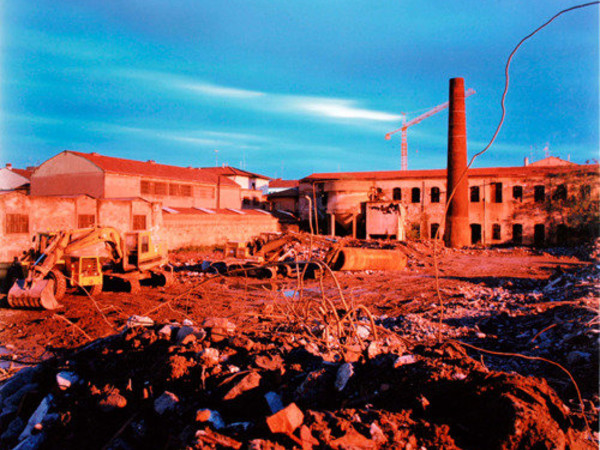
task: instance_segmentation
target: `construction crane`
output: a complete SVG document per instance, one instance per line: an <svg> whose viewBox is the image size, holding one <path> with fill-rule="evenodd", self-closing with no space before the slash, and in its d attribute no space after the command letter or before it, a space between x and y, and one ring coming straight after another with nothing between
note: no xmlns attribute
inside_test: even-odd
<svg viewBox="0 0 600 450"><path fill-rule="evenodd" d="M411 126L417 124L423 120L443 110L449 106L449 102L446 102L435 107L423 114L407 122L403 123L403 126L385 135L385 140L390 140L392 135L400 131L401 133L401 170L405 171L408 169L407 134L407 129ZM469 88L465 93L465 98L471 95L475 94L475 90Z"/></svg>

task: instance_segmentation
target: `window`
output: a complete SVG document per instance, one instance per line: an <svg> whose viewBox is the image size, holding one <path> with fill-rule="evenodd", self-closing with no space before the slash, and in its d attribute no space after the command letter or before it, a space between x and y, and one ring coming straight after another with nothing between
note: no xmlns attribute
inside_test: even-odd
<svg viewBox="0 0 600 450"><path fill-rule="evenodd" d="M215 196L215 189L211 187L203 186L199 186L197 189L197 194L199 198L214 198Z"/></svg>
<svg viewBox="0 0 600 450"><path fill-rule="evenodd" d="M569 233L569 228L564 224L558 224L556 228L556 243L560 245L564 244L568 241Z"/></svg>
<svg viewBox="0 0 600 450"><path fill-rule="evenodd" d="M180 195L186 197L191 197L192 195L192 186L190 185L180 185Z"/></svg>
<svg viewBox="0 0 600 450"><path fill-rule="evenodd" d="M502 194L502 190L503 186L502 183L491 183L491 188L492 202L495 203L502 203L503 201Z"/></svg>
<svg viewBox="0 0 600 450"><path fill-rule="evenodd" d="M522 224L513 224L512 229L512 240L513 244L518 245L522 244L523 228Z"/></svg>
<svg viewBox="0 0 600 450"><path fill-rule="evenodd" d="M437 223L431 223L430 228L430 237L431 239L435 239L439 228L439 224Z"/></svg>
<svg viewBox="0 0 600 450"><path fill-rule="evenodd" d="M522 201L523 199L523 187L521 186L513 186L513 199L515 200Z"/></svg>
<svg viewBox="0 0 600 450"><path fill-rule="evenodd" d="M145 180L141 180L140 184L140 188L141 194L151 194L151 184L149 181Z"/></svg>
<svg viewBox="0 0 600 450"><path fill-rule="evenodd" d="M95 225L95 215L89 215L82 214L78 215L78 228L87 228L94 227Z"/></svg>
<svg viewBox="0 0 600 450"><path fill-rule="evenodd" d="M144 215L134 215L133 218L133 230L145 230L146 228L146 216Z"/></svg>
<svg viewBox="0 0 600 450"><path fill-rule="evenodd" d="M167 195L168 185L167 183L159 182L155 182L154 185L154 194L157 195Z"/></svg>
<svg viewBox="0 0 600 450"><path fill-rule="evenodd" d="M410 236L408 236L412 239L420 239L421 232L420 225L419 223L412 223L410 227L410 232L409 230Z"/></svg>
<svg viewBox="0 0 600 450"><path fill-rule="evenodd" d="M534 186L534 201L537 203L543 203L545 200L545 186L541 185L536 185L538 186Z"/></svg>
<svg viewBox="0 0 600 450"><path fill-rule="evenodd" d="M397 187L393 189L393 200L396 201L401 201L402 197L402 193L401 188Z"/></svg>
<svg viewBox="0 0 600 450"><path fill-rule="evenodd" d="M482 229L481 224L472 224L470 225L471 231L471 244L475 245L480 243L482 238Z"/></svg>
<svg viewBox="0 0 600 450"><path fill-rule="evenodd" d="M169 195L172 196L180 196L180 186L179 184L171 183L169 185Z"/></svg>
<svg viewBox="0 0 600 450"><path fill-rule="evenodd" d="M480 190L479 186L472 186L470 189L470 202L475 203L480 201Z"/></svg>
<svg viewBox="0 0 600 450"><path fill-rule="evenodd" d="M586 184L587 185L582 185L580 188L580 194L582 199L587 199L590 197L591 191L591 186Z"/></svg>
<svg viewBox="0 0 600 450"><path fill-rule="evenodd" d="M432 187L431 190L431 203L439 203L440 201L440 189L437 187Z"/></svg>
<svg viewBox="0 0 600 450"><path fill-rule="evenodd" d="M418 203L422 200L420 199L421 195L421 189L416 187L411 189L411 202L414 203Z"/></svg>
<svg viewBox="0 0 600 450"><path fill-rule="evenodd" d="M543 224L536 224L534 227L534 245L539 246L543 246L545 242L545 225Z"/></svg>
<svg viewBox="0 0 600 450"><path fill-rule="evenodd" d="M500 240L501 238L501 228L500 224L493 224L492 227L492 239L495 240Z"/></svg>
<svg viewBox="0 0 600 450"><path fill-rule="evenodd" d="M141 252L144 253L148 253L149 251L149 237L148 235L145 235L141 236ZM141 216L144 217L145 220L145 216Z"/></svg>
<svg viewBox="0 0 600 450"><path fill-rule="evenodd" d="M8 234L29 233L29 219L28 215L20 214L6 214L6 233Z"/></svg>
<svg viewBox="0 0 600 450"><path fill-rule="evenodd" d="M566 200L567 196L567 189L565 184L559 184L555 189L553 197L554 200L562 200L562 201Z"/></svg>

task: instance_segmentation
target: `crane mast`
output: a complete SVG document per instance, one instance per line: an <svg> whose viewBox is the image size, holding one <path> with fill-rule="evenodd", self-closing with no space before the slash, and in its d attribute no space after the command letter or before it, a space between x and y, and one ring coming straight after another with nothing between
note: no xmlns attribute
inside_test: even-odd
<svg viewBox="0 0 600 450"><path fill-rule="evenodd" d="M390 140L392 135L400 131L401 133L401 170L405 171L408 170L408 153L407 134L407 130L410 126L415 125L427 118L445 109L449 106L449 102L444 102L421 115L407 122L403 123L403 126L385 135L386 140ZM469 88L465 93L465 98L471 95L475 94L475 90Z"/></svg>

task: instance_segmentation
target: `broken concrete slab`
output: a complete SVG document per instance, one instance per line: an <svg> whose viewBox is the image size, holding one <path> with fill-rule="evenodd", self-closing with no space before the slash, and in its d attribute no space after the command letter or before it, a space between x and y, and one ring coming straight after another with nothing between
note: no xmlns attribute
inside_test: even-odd
<svg viewBox="0 0 600 450"><path fill-rule="evenodd" d="M268 427L272 433L276 433L291 434L303 423L304 415L294 402L278 412L266 418Z"/></svg>

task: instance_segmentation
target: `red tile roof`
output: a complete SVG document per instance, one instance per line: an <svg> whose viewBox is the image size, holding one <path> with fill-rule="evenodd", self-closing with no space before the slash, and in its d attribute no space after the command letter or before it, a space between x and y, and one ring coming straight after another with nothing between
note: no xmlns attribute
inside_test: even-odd
<svg viewBox="0 0 600 450"><path fill-rule="evenodd" d="M277 179L273 179L269 184L269 188L293 188L298 186L299 184L299 180L289 180Z"/></svg>
<svg viewBox="0 0 600 450"><path fill-rule="evenodd" d="M213 173L197 168L174 166L161 164L151 161L139 161L106 156L95 153L84 153L73 151L65 151L81 157L91 162L106 172L130 175L137 175L163 179L169 179L201 183L213 185L217 185L217 176ZM226 178L220 178L221 185L237 187L237 184Z"/></svg>
<svg viewBox="0 0 600 450"><path fill-rule="evenodd" d="M205 167L201 169L215 174L227 176L243 176L251 178L259 178L268 180L272 178L265 176L247 171L233 167L229 166L225 166L221 167Z"/></svg>
<svg viewBox="0 0 600 450"><path fill-rule="evenodd" d="M279 191L274 192L267 195L268 200L269 199L282 198L295 197L299 197L299 193L298 189L294 188L289 188L291 189L287 189Z"/></svg>
<svg viewBox="0 0 600 450"><path fill-rule="evenodd" d="M389 171L355 172L323 173L315 173L301 180L305 181L344 180L379 180L416 179L446 178L446 169L433 169L429 170ZM506 167L478 168L469 169L468 176L472 178L477 177L527 176L535 175L537 174L542 175L556 173L572 172L580 170L598 172L600 167L597 163L589 165L534 166Z"/></svg>
<svg viewBox="0 0 600 450"><path fill-rule="evenodd" d="M21 176L30 180L31 178L31 176L35 168L28 169L24 169L12 168L11 171Z"/></svg>

